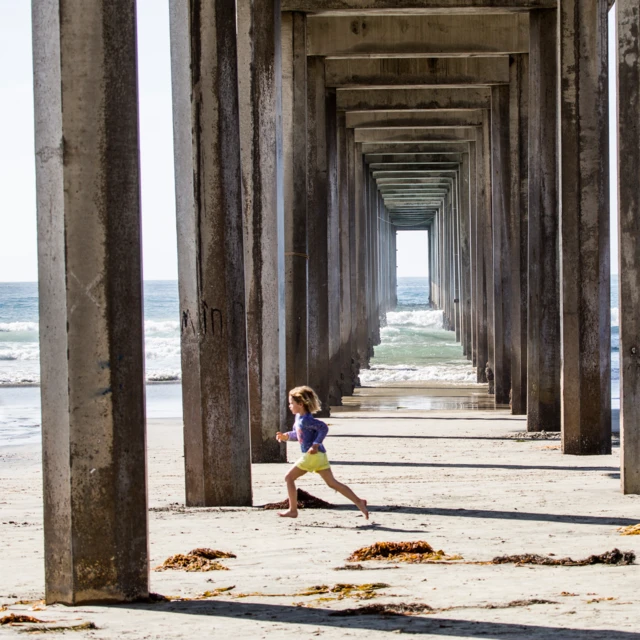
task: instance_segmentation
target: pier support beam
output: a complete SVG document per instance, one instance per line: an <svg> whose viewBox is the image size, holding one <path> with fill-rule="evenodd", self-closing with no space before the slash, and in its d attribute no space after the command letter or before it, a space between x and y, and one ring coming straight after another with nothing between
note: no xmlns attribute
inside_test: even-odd
<svg viewBox="0 0 640 640"><path fill-rule="evenodd" d="M603 0L561 0L559 7L560 115L561 293L562 371L561 373L563 453L589 455L610 453L611 448L609 207L607 67L607 2Z"/></svg>
<svg viewBox="0 0 640 640"><path fill-rule="evenodd" d="M283 123L284 177L285 253L285 313L286 385L287 391L297 386L308 384L308 317L307 313L308 295L307 206L307 133L306 129L307 105L306 17L299 13L282 13ZM287 412L287 424L292 427L295 416Z"/></svg>
<svg viewBox="0 0 640 640"><path fill-rule="evenodd" d="M620 242L619 260L620 396L621 462L621 479L622 491L626 494L640 494L640 257L637 250L640 245L640 196L637 172L640 165L640 138L638 128L638 114L640 110L640 69L638 65L640 58L640 19L637 3L630 0L616 0L618 52L617 66L618 70L618 184Z"/></svg>
<svg viewBox="0 0 640 640"><path fill-rule="evenodd" d="M178 232L178 266L181 322L182 378L186 480L186 501L188 506L251 506L251 458L247 382L247 365L240 148L238 107L235 4L217 0L206 4L171 3L172 76L173 84L175 164Z"/></svg>
<svg viewBox="0 0 640 640"><path fill-rule="evenodd" d="M557 127L558 116L557 87L557 9L532 11L530 17L530 95L537 98L531 101L529 127L529 208L528 231L528 314L527 431L561 431L561 403L560 380L561 355L560 332L559 243L558 165L557 154L558 150Z"/></svg>
<svg viewBox="0 0 640 640"><path fill-rule="evenodd" d="M515 415L526 415L527 379L527 284L528 280L527 237L528 213L528 147L529 133L528 129L529 89L529 54L520 54L512 57L510 91L510 135L511 195L509 223L509 232L511 264L511 412Z"/></svg>
<svg viewBox="0 0 640 640"><path fill-rule="evenodd" d="M38 226L39 286L46 603L76 605L88 602L125 602L148 596L148 561L143 338L135 7L133 0L71 2L34 0L33 5L33 39Z"/></svg>
<svg viewBox="0 0 640 640"><path fill-rule="evenodd" d="M309 261L308 268L308 333L309 355L309 383L315 390L322 404L322 411L317 415L325 417L329 415L330 385L328 323L328 238L327 211L327 157L326 134L326 108L324 74L324 61L320 56L307 57L307 220Z"/></svg>
<svg viewBox="0 0 640 640"><path fill-rule="evenodd" d="M491 130L492 146L492 210L494 288L494 332L495 358L494 362L495 390L495 399L497 404L508 404L511 386L511 266L509 232L511 193L511 168L509 148L510 123L509 118L509 85L501 85L492 88Z"/></svg>
<svg viewBox="0 0 640 640"><path fill-rule="evenodd" d="M248 373L252 461L258 463L286 461L286 446L275 439L275 433L281 430L286 422L285 358L284 243L283 164L282 151L282 97L281 16L279 0L237 0L239 105L243 193Z"/></svg>

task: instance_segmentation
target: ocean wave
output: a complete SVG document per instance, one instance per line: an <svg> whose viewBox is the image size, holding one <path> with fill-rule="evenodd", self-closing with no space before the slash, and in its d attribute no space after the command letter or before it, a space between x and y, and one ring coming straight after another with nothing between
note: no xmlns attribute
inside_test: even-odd
<svg viewBox="0 0 640 640"><path fill-rule="evenodd" d="M37 322L12 322L8 323L0 323L0 332L33 332L37 333L39 329L39 326Z"/></svg>
<svg viewBox="0 0 640 640"><path fill-rule="evenodd" d="M407 311L389 312L386 314L388 326L415 326L439 329L443 328L443 310L421 310L419 311Z"/></svg>
<svg viewBox="0 0 640 640"><path fill-rule="evenodd" d="M360 379L362 384L367 385L383 384L393 382L413 381L417 382L434 381L442 382L475 383L477 379L477 374L470 365L462 365L444 364L421 367L410 365L375 365L368 369L360 372Z"/></svg>
<svg viewBox="0 0 640 640"><path fill-rule="evenodd" d="M10 343L0 343L0 361L37 361L39 358L39 346L37 342L20 343L18 342L12 342Z"/></svg>
<svg viewBox="0 0 640 640"><path fill-rule="evenodd" d="M174 334L179 335L180 325L179 320L167 320L163 321L153 320L145 320L144 324L145 330L145 335L160 334Z"/></svg>
<svg viewBox="0 0 640 640"><path fill-rule="evenodd" d="M611 307L611 326L614 327L618 327L619 325L619 310L617 307L613 307L612 309Z"/></svg>

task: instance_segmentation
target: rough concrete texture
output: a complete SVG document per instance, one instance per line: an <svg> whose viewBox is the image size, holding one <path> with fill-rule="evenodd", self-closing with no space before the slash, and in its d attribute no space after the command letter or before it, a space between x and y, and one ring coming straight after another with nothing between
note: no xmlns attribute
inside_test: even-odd
<svg viewBox="0 0 640 640"><path fill-rule="evenodd" d="M176 3L171 4L172 67L174 116L174 145L176 176L184 428L187 503L194 506L245 505L251 503L249 412L248 408L242 203L238 104L235 6L220 2L187 6Z"/></svg>
<svg viewBox="0 0 640 640"><path fill-rule="evenodd" d="M36 174L37 178L40 328L42 385L46 592L47 602L129 601L148 594L145 453L145 428L138 118L135 37L135 2L119 0L111 3L96 1L81 9L79 2L33 2Z"/></svg>
<svg viewBox="0 0 640 640"><path fill-rule="evenodd" d="M252 459L256 463L285 461L286 449L274 440L274 434L282 429L286 419L284 260L284 226L282 130L282 74L280 8L279 0L237 1L239 106L243 196L248 373Z"/></svg>
<svg viewBox="0 0 640 640"><path fill-rule="evenodd" d="M394 631L418 634L428 638L504 637L573 640L633 640L640 625L637 565L568 567L463 564L412 564L388 562L361 562L365 570L336 571L356 549L381 541L425 541L449 554L460 554L467 563L487 561L499 555L533 553L578 559L617 548L639 552L640 537L621 537L617 529L640 521L640 497L621 495L618 485L618 446L610 456L562 457L558 440L524 440L526 421L505 411L423 411L396 408L486 398L486 387L447 390L447 398L435 397L442 390L386 388L360 391L329 420L330 430L326 443L335 475L368 501L371 514L368 523L348 501L328 489L318 477L304 476L298 486L337 506L329 511L301 510L298 520L281 520L275 512L252 508L185 509L181 427L175 419L149 422L150 550L152 568L171 555L203 546L235 553L238 558L220 561L230 570L203 573L151 572L151 591L179 598L171 602L110 607L48 607L35 611L18 600L37 601L43 596L41 490L38 447L13 447L0 449L3 509L0 546L5 568L0 575L0 604L9 606L2 614L27 613L56 626L92 622L99 628L73 633L76 638L141 638L167 640L216 636L251 639L265 637L384 638ZM283 477L289 465L253 465L255 506L282 500L286 495ZM295 595L314 585L387 583L373 600ZM335 617L334 611L379 604L425 603L437 610L425 615ZM206 592L233 586L233 590L201 600L194 599ZM17 628L1 627L1 637L21 637ZM290 443L291 455L296 455L296 443Z"/></svg>

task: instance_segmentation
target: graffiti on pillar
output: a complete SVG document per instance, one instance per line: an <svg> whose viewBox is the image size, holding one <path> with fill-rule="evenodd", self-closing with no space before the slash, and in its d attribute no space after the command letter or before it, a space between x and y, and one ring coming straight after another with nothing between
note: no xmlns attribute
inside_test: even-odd
<svg viewBox="0 0 640 640"><path fill-rule="evenodd" d="M217 320L219 330L219 334L222 335L223 329L223 320L222 311L219 309L215 308L211 310L211 325L212 335L215 336L216 334L216 318Z"/></svg>
<svg viewBox="0 0 640 640"><path fill-rule="evenodd" d="M196 330L190 313L188 309L182 312L181 333L185 333L190 326L193 333L195 334Z"/></svg>

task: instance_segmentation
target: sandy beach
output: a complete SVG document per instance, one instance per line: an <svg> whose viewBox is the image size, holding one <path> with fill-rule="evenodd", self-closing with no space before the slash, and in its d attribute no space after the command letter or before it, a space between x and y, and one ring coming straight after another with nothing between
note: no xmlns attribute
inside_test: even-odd
<svg viewBox="0 0 640 640"><path fill-rule="evenodd" d="M640 553L640 536L621 536L618 528L640 522L640 496L623 496L619 488L619 445L610 456L576 457L561 456L558 440L523 439L525 420L502 409L406 409L427 396L445 397L443 391L405 387L362 389L329 419L330 431L326 444L335 475L368 501L372 516L367 523L355 507L326 487L318 477L304 476L298 486L337 506L329 510L302 510L297 520L282 519L259 506L286 498L283 477L289 465L253 465L254 508L185 509L181 425L178 419L151 419L148 426L149 522L151 567L157 567L169 556L202 546L234 553L237 557L220 561L230 570L205 572L151 571L151 591L172 597L171 601L117 606L46 607L39 602L44 594L41 469L39 445L0 447L0 545L3 561L0 576L0 615L23 614L34 616L50 629L47 638L71 634L55 628L83 625L72 637L101 639L246 638L381 638L392 632L439 638L542 638L622 640L640 637L640 566L547 566L475 564L501 555L533 553L578 559L616 549ZM448 564L414 564L384 561L361 562L362 569L334 570L347 564L350 553L379 541L419 541L464 559ZM341 584L385 583L369 600L334 594L298 595L316 586ZM433 609L417 615L334 615L342 611L377 604L408 604L427 604ZM0 637L21 637L25 628L43 629L43 625L0 626ZM480 387L450 392L450 401L465 402L484 391ZM297 444L289 443L289 460L297 458ZM200 599L203 593L229 587L234 588Z"/></svg>

